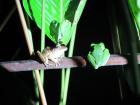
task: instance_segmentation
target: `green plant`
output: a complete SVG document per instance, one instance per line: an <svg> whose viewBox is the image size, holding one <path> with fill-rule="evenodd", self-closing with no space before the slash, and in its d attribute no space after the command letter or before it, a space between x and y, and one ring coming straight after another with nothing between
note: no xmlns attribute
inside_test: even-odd
<svg viewBox="0 0 140 105"><path fill-rule="evenodd" d="M44 41L44 34L46 34L48 38L54 42L56 44L61 45L59 44L63 44L67 45L71 39L68 55L70 58L73 54L75 38L77 25L82 13L85 6L87 0L42 0L23 0L23 5L25 9L25 10L32 20L35 21L35 22L40 29L42 29L42 36L41 40L42 42L41 47L42 45L41 50L43 49L45 44ZM62 85L61 94L62 102L60 102L60 105L66 105L67 94L69 81L70 73L70 69L68 70L62 70ZM42 72L42 82L43 80L43 76L44 74Z"/></svg>
<svg viewBox="0 0 140 105"><path fill-rule="evenodd" d="M135 23L135 27L136 27L139 39L140 41L140 33L139 35L140 31L140 0L128 0L129 9L130 9L133 19Z"/></svg>

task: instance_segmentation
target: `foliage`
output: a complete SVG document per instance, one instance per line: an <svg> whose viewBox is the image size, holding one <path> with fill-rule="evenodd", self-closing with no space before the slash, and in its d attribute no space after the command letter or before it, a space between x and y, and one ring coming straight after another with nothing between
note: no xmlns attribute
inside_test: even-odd
<svg viewBox="0 0 140 105"><path fill-rule="evenodd" d="M132 16L135 22L138 33L139 38L140 40L140 34L139 36L140 28L140 0L128 0L128 5L129 3L130 10L133 16Z"/></svg>
<svg viewBox="0 0 140 105"><path fill-rule="evenodd" d="M74 20L76 11L79 11L79 15L77 15L75 21L76 19L76 24L77 24L81 15L81 13L80 12L84 9L82 8L78 8L78 7L80 0L46 0L45 3L45 26L46 28L45 33L55 44L61 42L63 44L67 45L71 38L72 34L74 30L72 27L73 27ZM32 20L35 21L35 22L40 29L41 29L41 24L42 18L41 20L42 14L42 0L23 0L23 5L25 9L25 10Z"/></svg>

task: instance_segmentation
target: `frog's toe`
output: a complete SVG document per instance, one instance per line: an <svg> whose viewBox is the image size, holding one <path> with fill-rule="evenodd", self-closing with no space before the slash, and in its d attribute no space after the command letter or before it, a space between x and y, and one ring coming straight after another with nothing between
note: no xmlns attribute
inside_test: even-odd
<svg viewBox="0 0 140 105"><path fill-rule="evenodd" d="M60 63L58 62L56 63L55 64L56 67L60 65Z"/></svg>
<svg viewBox="0 0 140 105"><path fill-rule="evenodd" d="M43 63L46 68L49 64L47 63Z"/></svg>

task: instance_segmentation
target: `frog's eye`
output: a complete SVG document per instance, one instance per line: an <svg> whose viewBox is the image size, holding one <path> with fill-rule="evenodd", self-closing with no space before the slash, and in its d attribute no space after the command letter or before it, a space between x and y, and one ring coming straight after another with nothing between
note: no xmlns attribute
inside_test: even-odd
<svg viewBox="0 0 140 105"><path fill-rule="evenodd" d="M104 44L102 43L100 43L100 46L103 51L105 48Z"/></svg>

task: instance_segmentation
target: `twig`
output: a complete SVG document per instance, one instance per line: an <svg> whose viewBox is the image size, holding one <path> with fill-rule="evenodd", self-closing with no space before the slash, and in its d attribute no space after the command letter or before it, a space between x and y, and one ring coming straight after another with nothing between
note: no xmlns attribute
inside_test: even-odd
<svg viewBox="0 0 140 105"><path fill-rule="evenodd" d="M28 29L27 26L24 15L22 9L21 5L19 0L15 0L16 2L17 9L21 20L21 22L23 29L25 37L27 44L30 56L31 55L32 55L34 51L33 45L30 40L32 40L31 37L29 37Z"/></svg>
<svg viewBox="0 0 140 105"><path fill-rule="evenodd" d="M6 25L9 20L15 11L16 9L15 5L10 12L9 11L8 15L4 20L0 26L0 33Z"/></svg>
<svg viewBox="0 0 140 105"><path fill-rule="evenodd" d="M0 62L0 66L1 66L10 72L14 72L27 71L32 71L34 69L43 69L47 70L54 69L71 68L80 67L84 67L86 66L86 62L85 59L79 56L75 56L71 58L63 58L60 62L60 64L56 66L56 64L54 62L50 61L49 60L49 65L45 66L43 66L45 65L35 60L24 60L12 61Z"/></svg>
<svg viewBox="0 0 140 105"><path fill-rule="evenodd" d="M22 9L21 5L19 0L15 0L18 12L19 12L19 14L23 28L24 33L28 47L28 48L30 55L32 55L34 51L33 44L31 42L31 38L33 37L29 36L28 31L27 25L25 19ZM36 79L38 84L40 94L42 103L43 105L47 105L46 97L45 96L44 89L43 89L40 77L39 72L38 70L35 70Z"/></svg>
<svg viewBox="0 0 140 105"><path fill-rule="evenodd" d="M84 58L80 56L75 56L71 58L64 58L60 61L60 65L56 66L54 62L50 61L49 62L50 65L44 66L45 65L35 60L24 60L14 61L10 61L0 62L0 66L1 66L6 69L10 72L15 72L26 71L30 71L34 69L43 69L47 70L54 69L69 68L80 67L84 67L86 66L86 62ZM105 66L116 66L127 65L128 63L127 57L121 56L122 55L112 54L109 59ZM137 61L139 65L140 63L140 54L137 54ZM130 56L129 54L128 57Z"/></svg>

